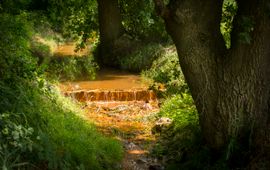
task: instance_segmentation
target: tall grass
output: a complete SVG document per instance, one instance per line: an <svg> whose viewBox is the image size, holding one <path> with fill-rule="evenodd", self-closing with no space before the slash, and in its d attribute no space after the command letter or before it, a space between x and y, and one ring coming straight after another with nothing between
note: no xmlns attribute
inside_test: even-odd
<svg viewBox="0 0 270 170"><path fill-rule="evenodd" d="M47 81L43 71L38 64L37 60L30 51L30 44L32 33L31 25L23 15L16 16L7 14L0 14L1 21L0 25L0 114L0 166L4 169L103 169L119 169L118 165L122 157L122 148L119 142L113 139L107 138L98 133L94 125L85 120L83 117L84 112L75 104L68 99L63 97L57 89Z"/></svg>

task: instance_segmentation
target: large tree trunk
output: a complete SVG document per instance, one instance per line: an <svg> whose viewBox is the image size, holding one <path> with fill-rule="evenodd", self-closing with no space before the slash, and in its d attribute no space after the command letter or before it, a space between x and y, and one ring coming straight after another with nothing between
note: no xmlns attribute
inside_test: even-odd
<svg viewBox="0 0 270 170"><path fill-rule="evenodd" d="M102 63L108 64L113 63L115 59L111 55L113 47L114 42L122 35L124 31L123 27L121 23L121 17L119 8L118 4L118 0L98 0L98 5L99 25L100 36L99 57L99 61L104 62Z"/></svg>
<svg viewBox="0 0 270 170"><path fill-rule="evenodd" d="M269 108L270 98L270 31L269 0L263 0L259 1L253 0L239 0L238 4L239 8L234 25L234 29L232 37L232 49L226 50L220 31L220 24L222 8L222 1L214 0L171 0L169 4L165 6L162 0L155 0L157 10L164 19L166 24L167 31L172 37L177 48L180 64L200 115L200 123L206 144L211 148L218 151L223 150L232 138L237 139L240 144L248 143L256 145L256 149L263 148L269 152L270 144L270 112ZM252 41L244 43L240 35L249 35ZM248 20L255 22L251 24L252 28L242 28Z"/></svg>

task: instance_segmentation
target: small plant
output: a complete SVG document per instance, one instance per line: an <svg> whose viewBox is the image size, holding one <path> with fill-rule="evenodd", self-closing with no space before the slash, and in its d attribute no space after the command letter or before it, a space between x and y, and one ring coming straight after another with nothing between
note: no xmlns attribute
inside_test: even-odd
<svg viewBox="0 0 270 170"><path fill-rule="evenodd" d="M2 129L0 132L0 166L4 169L12 169L12 168L25 166L29 164L28 162L24 162L24 158L20 155L31 153L33 148L34 141L32 140L34 139L33 128L22 124L26 124L22 120L26 121L24 115L22 114L10 113L2 113L0 116L0 129Z"/></svg>
<svg viewBox="0 0 270 170"><path fill-rule="evenodd" d="M171 98L167 99L164 103L159 113L160 117L166 117L171 118L174 122L174 126L176 129L179 128L184 128L190 126L199 127L199 120L197 111L192 99L191 95L190 95L186 93L182 93L181 95L176 95Z"/></svg>
<svg viewBox="0 0 270 170"><path fill-rule="evenodd" d="M160 85L163 85L166 90L165 94L164 91L160 94L164 97L169 96L173 94L179 94L179 93L188 91L188 88L186 84L180 67L176 50L174 47L170 47L166 48L163 47L163 51L159 57L154 61L150 69L146 70L142 72L142 76L147 80L151 82L151 88L154 90L159 91L160 89Z"/></svg>

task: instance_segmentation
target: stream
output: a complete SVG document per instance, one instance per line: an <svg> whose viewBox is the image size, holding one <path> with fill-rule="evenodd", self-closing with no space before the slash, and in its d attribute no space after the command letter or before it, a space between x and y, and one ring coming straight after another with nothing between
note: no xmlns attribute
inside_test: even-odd
<svg viewBox="0 0 270 170"><path fill-rule="evenodd" d="M160 170L164 169L158 161L158 160L150 156L150 151L156 140L154 135L150 132L155 123L155 114L159 111L158 100L154 92L148 89L148 85L142 81L139 75L133 74L127 72L111 69L103 69L98 72L96 80L90 81L83 81L63 82L59 85L63 94L83 103L83 108L85 111L87 119L96 124L98 130L105 135L115 138L122 142L125 153L124 158L119 168L125 170ZM67 44L59 47L56 51L56 55L67 56L73 55L75 46L71 44Z"/></svg>

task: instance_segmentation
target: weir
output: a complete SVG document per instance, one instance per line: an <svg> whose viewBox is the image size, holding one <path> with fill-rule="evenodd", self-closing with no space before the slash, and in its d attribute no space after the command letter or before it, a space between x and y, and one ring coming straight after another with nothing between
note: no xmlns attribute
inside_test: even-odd
<svg viewBox="0 0 270 170"><path fill-rule="evenodd" d="M88 81L66 82L61 84L60 87L65 96L71 97L81 102L88 102L92 101L94 102L99 101L103 102L122 101L136 101L153 102L157 101L157 97L154 91L148 89L148 84L142 82L140 76L117 70L108 69L102 70L98 72L97 79L92 81Z"/></svg>
<svg viewBox="0 0 270 170"><path fill-rule="evenodd" d="M140 90L135 89L131 90L102 90L104 91L98 90L91 90L87 91L83 90L75 91L68 91L64 92L65 96L68 96L73 98L81 102L90 101L146 101L144 102L152 101L156 101L157 99L157 97L155 93L151 90L146 90L142 89Z"/></svg>

